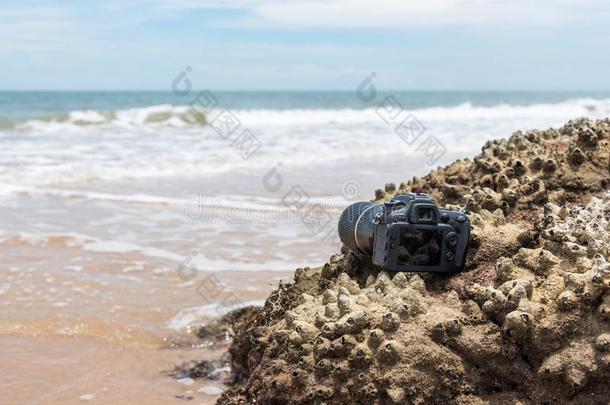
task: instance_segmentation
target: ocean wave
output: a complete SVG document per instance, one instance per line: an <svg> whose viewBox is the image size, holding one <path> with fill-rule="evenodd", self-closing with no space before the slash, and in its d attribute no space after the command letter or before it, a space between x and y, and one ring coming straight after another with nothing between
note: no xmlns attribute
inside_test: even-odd
<svg viewBox="0 0 610 405"><path fill-rule="evenodd" d="M17 130L0 130L0 200L23 191L13 186L54 187L73 187L115 181L225 175L229 173L266 173L279 162L287 168L327 167L337 164L396 160L421 161L426 157L420 146L432 136L446 151L427 165L442 165L456 158L471 156L478 151L478 145L492 138L506 136L515 131L559 126L571 119L582 117L596 119L610 116L610 99L581 98L550 104L510 105L483 106L465 103L449 107L441 106L405 111L380 108L352 109L235 110L230 112L240 125L230 135L223 134L213 121L215 112L208 116L209 126L202 117L196 125L183 118L193 113L188 106L164 105L105 113L98 111L76 111L50 121L31 120L20 123ZM415 139L408 141L397 131L397 127L409 114L420 121L424 129ZM260 142L246 155L237 138L248 129ZM89 194L86 198L113 199L118 197ZM130 196L134 203L149 197ZM170 201L148 201L155 203L174 203Z"/></svg>
<svg viewBox="0 0 610 405"><path fill-rule="evenodd" d="M13 120L6 118L0 117L0 130L5 129L10 129L14 127L15 123Z"/></svg>
<svg viewBox="0 0 610 405"><path fill-rule="evenodd" d="M70 248L97 254L107 254L122 255L126 254L137 255L142 257L162 260L177 265L187 263L203 273L214 271L233 271L256 272L261 271L284 272L299 266L299 262L285 259L274 258L266 260L245 260L234 258L212 258L203 254L195 256L187 256L169 249L159 248L143 244L138 244L128 241L109 239L101 239L97 237L71 232L49 233L39 233L18 232L10 234L6 233L0 237L0 246L7 248L21 248L26 247L39 248Z"/></svg>
<svg viewBox="0 0 610 405"><path fill-rule="evenodd" d="M138 193L132 194L109 193L81 190L11 185L4 185L3 190L8 194L20 194L38 197L58 197L64 199L78 199L92 201L105 201L126 204L170 206L191 209L204 208L216 211L243 212L256 213L254 212L271 213L292 212L296 208L282 203L281 199L260 196L252 197L240 195L217 195L212 197L202 194L197 198L187 199ZM305 211L314 208L323 208L331 212L342 210L350 201L343 196L311 196L301 209Z"/></svg>
<svg viewBox="0 0 610 405"><path fill-rule="evenodd" d="M397 123L410 114L421 121L434 123L444 121L453 121L510 120L517 118L540 117L566 119L592 115L599 116L610 116L610 99L581 98L567 100L557 103L520 105L500 104L489 106L475 105L469 102L451 106L442 106L423 108L397 110L386 112L381 104L377 107L360 110L349 109L330 110L326 109L290 110L242 110L234 111L235 116L245 123L256 126L321 125L379 123L385 118ZM395 113L396 119L392 118Z"/></svg>
<svg viewBox="0 0 610 405"><path fill-rule="evenodd" d="M38 130L48 128L63 129L70 128L97 127L120 128L126 129L135 128L158 128L169 127L178 128L202 126L206 124L206 117L194 109L188 106L174 106L167 104L136 108L113 111L87 110L77 110L48 117L28 120L13 125L20 130ZM0 118L0 129L3 122Z"/></svg>
<svg viewBox="0 0 610 405"><path fill-rule="evenodd" d="M199 112L190 106L177 106L165 104L146 107L111 111L89 110L78 110L43 118L31 119L17 123L5 118L0 117L0 129L13 127L22 131L37 131L96 128L127 129L191 128L204 126L223 114L231 113L242 125L260 126L313 125L360 124L382 119L381 115L386 114L381 107L361 109L292 109L288 110L272 109L224 110L219 108L210 112L207 116ZM401 115L412 114L418 119L434 122L441 120L496 120L538 116L562 118L593 115L610 116L610 99L578 98L555 103L545 103L522 105L500 104L488 106L474 105L468 102L452 106L442 106L404 110Z"/></svg>

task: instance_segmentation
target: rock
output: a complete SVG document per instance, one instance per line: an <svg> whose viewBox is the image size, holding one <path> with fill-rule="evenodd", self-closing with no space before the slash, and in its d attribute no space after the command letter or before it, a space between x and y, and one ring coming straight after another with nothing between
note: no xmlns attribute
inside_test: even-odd
<svg viewBox="0 0 610 405"><path fill-rule="evenodd" d="M382 272L369 259L345 250L333 256L323 268L300 270L294 282L274 292L262 310L255 312L237 333L230 352L239 354L232 362L244 384L223 393L218 404L261 403L449 403L468 404L491 403L604 403L610 396L610 252L610 174L610 120L591 121L579 118L556 130L517 132L508 139L488 141L474 160L460 160L420 178L401 183L398 191L393 183L375 192L376 201L387 200L398 192L427 191L440 205L470 209L473 238L464 272L452 276Z"/></svg>

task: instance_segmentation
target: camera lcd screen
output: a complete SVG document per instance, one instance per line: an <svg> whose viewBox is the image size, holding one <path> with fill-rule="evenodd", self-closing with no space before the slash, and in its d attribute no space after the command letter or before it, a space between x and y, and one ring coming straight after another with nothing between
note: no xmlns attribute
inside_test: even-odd
<svg viewBox="0 0 610 405"><path fill-rule="evenodd" d="M429 230L405 228L400 231L400 245L398 251L398 265L405 265L436 266L441 264L442 242L443 232L436 230Z"/></svg>

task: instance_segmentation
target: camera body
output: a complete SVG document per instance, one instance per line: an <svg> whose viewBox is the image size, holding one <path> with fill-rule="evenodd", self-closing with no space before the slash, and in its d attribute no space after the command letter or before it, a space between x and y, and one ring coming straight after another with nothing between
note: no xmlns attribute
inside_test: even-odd
<svg viewBox="0 0 610 405"><path fill-rule="evenodd" d="M390 201L381 204L363 203L355 203L345 209L339 221L339 234L343 243L353 251L372 256L372 262L388 271L433 272L454 273L463 269L470 239L470 222L464 212L439 209L435 202L425 193L399 195Z"/></svg>

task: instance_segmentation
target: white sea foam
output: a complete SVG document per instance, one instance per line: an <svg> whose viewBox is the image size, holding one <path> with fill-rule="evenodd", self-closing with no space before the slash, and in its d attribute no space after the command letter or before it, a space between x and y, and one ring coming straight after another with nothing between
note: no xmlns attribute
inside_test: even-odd
<svg viewBox="0 0 610 405"><path fill-rule="evenodd" d="M180 378L176 380L179 383L185 385L190 385L194 384L194 380L193 379L189 377L184 377L186 378Z"/></svg>
<svg viewBox="0 0 610 405"><path fill-rule="evenodd" d="M95 395L93 394L85 394L78 398L82 401L89 401L93 399Z"/></svg>
<svg viewBox="0 0 610 405"><path fill-rule="evenodd" d="M414 159L421 155L416 143L409 145L402 141L395 131L398 122L386 123L381 116L384 111L371 108L362 110L350 109L236 110L232 112L241 124L234 136L247 128L262 143L258 151L246 160L234 142L234 137L225 140L217 134L212 126L191 119L188 106L160 105L110 112L88 110L76 111L48 120L29 120L12 129L0 130L0 194L6 196L18 191L20 186L51 187L62 185L81 185L96 181L106 181L183 176L213 175L237 171L267 170L277 162L303 167L347 161L401 157ZM401 117L411 114L426 127L425 137L433 134L454 155L471 156L487 139L509 135L512 131L563 125L567 120L582 116L600 118L610 116L610 99L583 98L548 104L479 106L468 103L452 106L422 108L402 112ZM134 195L129 197L134 201L149 197ZM90 194L86 197L106 198Z"/></svg>
<svg viewBox="0 0 610 405"><path fill-rule="evenodd" d="M71 127L83 128L100 126L119 129L149 128L154 129L165 127L176 128L197 127L205 125L205 121L196 120L202 116L189 106L175 106L164 104L154 106L121 110L117 111L79 110L42 120L38 119L28 120L17 125L18 129L24 131L47 131L64 130ZM555 117L560 119L597 114L606 115L610 114L610 99L579 98L566 100L561 102L523 105L500 104L489 106L475 106L470 103L464 103L454 106L443 106L413 109L408 111L421 119L434 121L451 119L467 121L496 119L512 119L516 117ZM343 109L294 109L290 110L264 109L235 110L231 111L244 125L263 126L285 126L359 124L368 122L377 115L375 107L363 110L347 108ZM212 111L207 120L212 120L221 111Z"/></svg>
<svg viewBox="0 0 610 405"><path fill-rule="evenodd" d="M252 272L263 271L272 271L281 272L288 271L298 266L299 262L292 262L280 255L274 259L252 261L238 258L229 257L225 259L212 259L206 256L206 252L202 249L201 254L188 258L183 254L151 246L141 245L126 241L118 240L106 240L90 236L74 233L28 233L20 232L13 235L7 235L0 239L0 244L23 244L35 247L45 247L52 243L56 243L66 247L81 249L85 251L96 253L125 254L136 254L151 258L161 259L172 263L177 267L181 264L192 266L201 274L208 272L228 270L233 271L248 271ZM77 266L70 269L76 272L82 271L82 266Z"/></svg>
<svg viewBox="0 0 610 405"><path fill-rule="evenodd" d="M315 205L318 208L324 207L328 213L338 213L350 202L343 196L313 196L306 201L300 211L291 206L283 204L278 198L222 194L211 196L203 194L198 197L190 199L175 198L139 193L132 194L106 193L83 190L25 186L9 186L8 188L14 193L37 197L59 197L66 200L105 201L122 204L153 206L167 206L183 210L185 217L194 222L201 222L205 219L209 220L216 217L234 219L271 219L288 221L293 220L300 221L303 215ZM105 223L95 223L101 225Z"/></svg>
<svg viewBox="0 0 610 405"><path fill-rule="evenodd" d="M217 386L212 385L208 385L202 387L198 389L198 392L203 393L207 395L219 395L223 393L224 391L223 389Z"/></svg>
<svg viewBox="0 0 610 405"><path fill-rule="evenodd" d="M9 243L13 243L17 244L21 243L36 247L46 246L51 243L57 242L62 244L67 247L81 247L88 243L95 241L95 238L85 235L72 232L52 233L36 233L19 232L15 235L5 234L0 240L0 244Z"/></svg>
<svg viewBox="0 0 610 405"><path fill-rule="evenodd" d="M197 256L192 259L192 262L199 271L206 272L227 270L246 271L254 272L263 271L273 271L278 272L289 271L299 266L301 264L297 261L292 262L287 260L264 260L252 261L230 260L209 259L209 258L202 256Z"/></svg>
<svg viewBox="0 0 610 405"><path fill-rule="evenodd" d="M242 301L238 305L228 308L221 303L213 303L200 306L186 308L182 309L173 317L167 322L166 327L173 330L180 331L196 322L206 319L215 318L221 316L229 310L249 306L260 306L264 305L264 300Z"/></svg>
<svg viewBox="0 0 610 405"><path fill-rule="evenodd" d="M134 252L142 250L139 246L129 243L125 242L113 241L102 241L96 240L96 241L89 243L84 246L84 250L101 253L125 253Z"/></svg>

